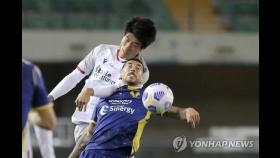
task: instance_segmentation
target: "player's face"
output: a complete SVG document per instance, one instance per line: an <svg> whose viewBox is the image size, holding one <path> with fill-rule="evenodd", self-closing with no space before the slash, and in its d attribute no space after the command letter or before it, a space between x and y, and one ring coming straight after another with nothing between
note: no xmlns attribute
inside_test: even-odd
<svg viewBox="0 0 280 158"><path fill-rule="evenodd" d="M141 48L141 44L132 33L128 33L124 36L123 37L121 41L120 48L120 52L119 56L122 58L127 59L135 58L134 57L139 54L142 49Z"/></svg>
<svg viewBox="0 0 280 158"><path fill-rule="evenodd" d="M129 85L136 85L140 83L142 79L143 75L143 65L137 61L131 60L127 62L121 72L121 76L123 80L124 81Z"/></svg>

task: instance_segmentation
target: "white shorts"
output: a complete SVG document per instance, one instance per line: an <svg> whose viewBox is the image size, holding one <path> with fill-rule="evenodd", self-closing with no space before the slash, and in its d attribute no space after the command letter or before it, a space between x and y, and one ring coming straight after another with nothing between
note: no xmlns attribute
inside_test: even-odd
<svg viewBox="0 0 280 158"><path fill-rule="evenodd" d="M74 137L76 144L82 135L86 130L89 124L87 123L83 123L81 124L76 124L74 131Z"/></svg>
<svg viewBox="0 0 280 158"><path fill-rule="evenodd" d="M55 154L53 140L53 131L51 130L42 128L36 125L33 125L35 134L37 139L37 140L40 150L42 158L55 158Z"/></svg>

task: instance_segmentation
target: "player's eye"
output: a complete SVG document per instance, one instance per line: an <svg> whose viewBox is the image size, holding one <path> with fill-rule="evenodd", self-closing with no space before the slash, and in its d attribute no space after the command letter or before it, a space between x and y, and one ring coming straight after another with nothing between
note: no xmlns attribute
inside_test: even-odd
<svg viewBox="0 0 280 158"><path fill-rule="evenodd" d="M139 44L134 44L134 46L133 44L134 48L138 49L140 47Z"/></svg>

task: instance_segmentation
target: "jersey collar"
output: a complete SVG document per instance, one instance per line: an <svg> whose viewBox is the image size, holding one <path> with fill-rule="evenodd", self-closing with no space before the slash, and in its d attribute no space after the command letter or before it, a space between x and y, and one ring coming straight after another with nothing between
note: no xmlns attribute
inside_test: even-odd
<svg viewBox="0 0 280 158"><path fill-rule="evenodd" d="M117 49L117 54L116 55L117 61L124 63L126 62L126 60L119 57L119 53L120 49Z"/></svg>
<svg viewBox="0 0 280 158"><path fill-rule="evenodd" d="M118 89L123 89L126 90L124 89L133 90L138 90L142 88L143 87L139 85L133 86L125 85L121 87Z"/></svg>
<svg viewBox="0 0 280 158"><path fill-rule="evenodd" d="M117 52L116 57L119 62L125 63L127 60L123 59L119 57L119 53L120 49L117 49ZM139 55L138 53L135 57L135 58L139 58L140 53Z"/></svg>

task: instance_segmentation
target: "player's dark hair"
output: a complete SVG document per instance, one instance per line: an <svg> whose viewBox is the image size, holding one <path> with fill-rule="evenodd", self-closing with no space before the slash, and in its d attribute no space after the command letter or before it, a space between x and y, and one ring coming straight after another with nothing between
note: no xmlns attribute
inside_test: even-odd
<svg viewBox="0 0 280 158"><path fill-rule="evenodd" d="M144 67L143 63L140 59L136 58L132 58L132 59L127 60L123 66L121 70L124 68L128 61L132 61L130 60L136 61L140 63L141 63L143 70L144 73Z"/></svg>
<svg viewBox="0 0 280 158"><path fill-rule="evenodd" d="M153 21L147 18L135 17L128 21L125 27L124 34L128 33L132 33L137 39L141 44L141 48L145 48L155 41L156 33L156 29Z"/></svg>

